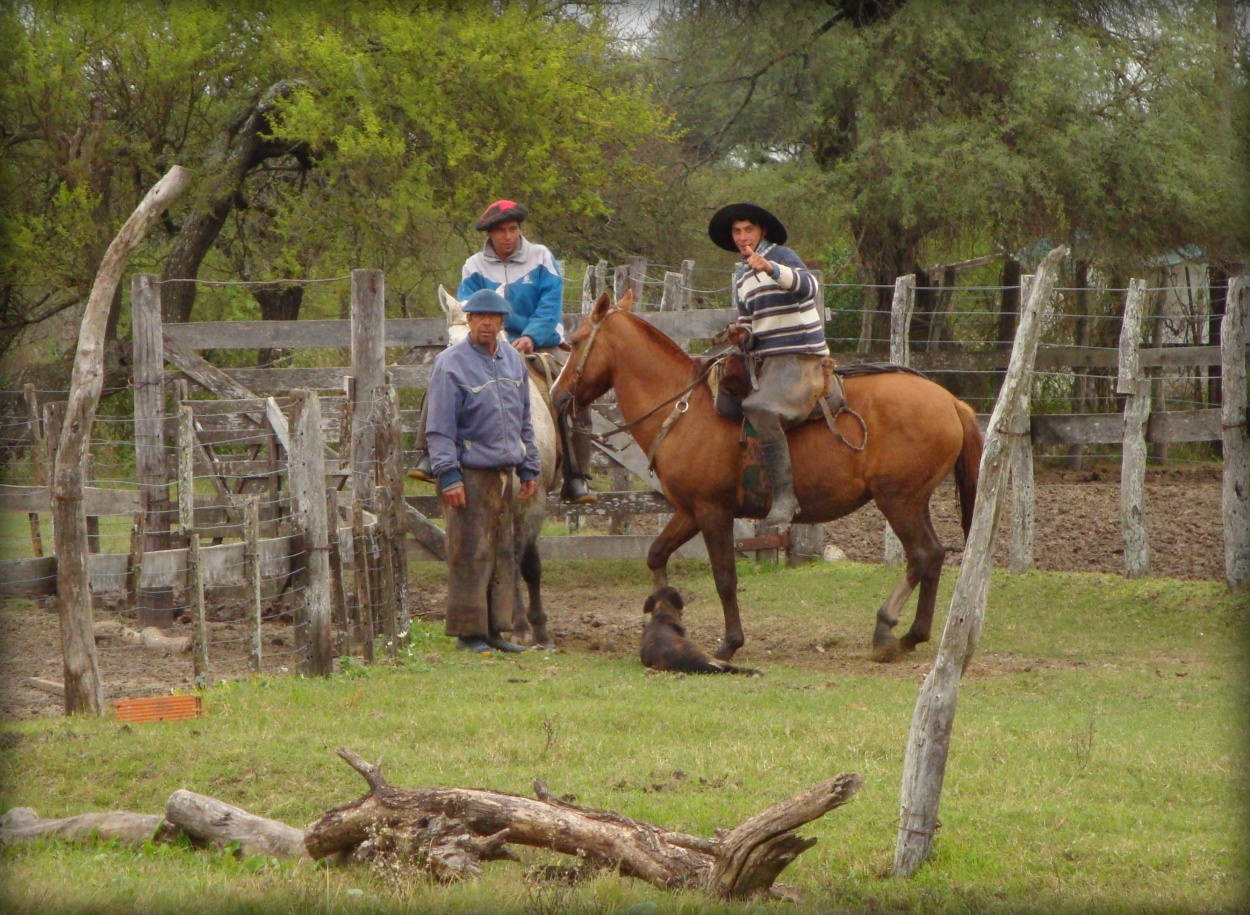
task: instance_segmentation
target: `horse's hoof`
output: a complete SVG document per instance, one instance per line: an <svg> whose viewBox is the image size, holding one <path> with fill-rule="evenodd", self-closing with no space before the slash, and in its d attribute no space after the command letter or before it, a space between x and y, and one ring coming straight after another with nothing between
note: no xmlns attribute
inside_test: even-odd
<svg viewBox="0 0 1250 915"><path fill-rule="evenodd" d="M891 639L888 641L874 644L872 651L872 660L882 663L888 663L898 659L905 649L901 645L898 639Z"/></svg>
<svg viewBox="0 0 1250 915"><path fill-rule="evenodd" d="M723 641L721 641L713 653L713 657L718 660L725 661L731 661L736 651L738 646L733 646Z"/></svg>

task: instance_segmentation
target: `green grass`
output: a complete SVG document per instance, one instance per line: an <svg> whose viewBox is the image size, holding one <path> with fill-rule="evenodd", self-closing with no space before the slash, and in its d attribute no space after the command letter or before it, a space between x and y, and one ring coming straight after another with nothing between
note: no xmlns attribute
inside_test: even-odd
<svg viewBox="0 0 1250 915"><path fill-rule="evenodd" d="M299 826L364 792L363 781L332 752L342 744L384 764L392 784L472 786L529 794L535 775L579 802L705 836L840 770L861 772L865 785L853 802L801 831L821 840L781 877L805 894L801 906L716 903L698 892L668 893L610 874L574 888L536 887L523 879L528 866L556 857L523 848L524 864L488 863L481 883L444 887L389 882L361 867L315 868L188 849L37 843L3 849L4 911L355 912L591 911L704 913L770 911L1239 911L1246 859L1245 657L1238 639L1247 607L1218 585L1069 574L996 575L977 661L962 686L934 853L913 880L890 878L902 757L919 681L937 649L925 645L914 663L885 668L864 664L858 646L894 574L877 567L845 564L785 571L742 564L742 601L749 646L840 645L825 656L803 651L794 666L768 663L764 679L643 676L636 659L584 654L481 659L456 655L435 625L418 624L407 660L325 680L267 679L209 690L200 721L128 727L109 720L51 720L5 725L21 739L2 753L3 807L34 806L44 817L111 809L159 812L172 791L182 786ZM637 563L563 563L546 569L546 588L590 587L621 595L645 594ZM677 563L672 578L695 601L687 614L704 624L718 612L710 578L698 563ZM421 565L418 583L440 573ZM940 604L939 634L953 575Z"/></svg>

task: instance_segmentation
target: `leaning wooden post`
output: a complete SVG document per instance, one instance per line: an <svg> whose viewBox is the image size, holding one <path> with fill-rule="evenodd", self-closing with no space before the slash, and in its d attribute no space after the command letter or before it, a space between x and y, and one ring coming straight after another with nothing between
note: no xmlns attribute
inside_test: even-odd
<svg viewBox="0 0 1250 915"><path fill-rule="evenodd" d="M197 689L207 688L208 678L208 638L199 534L192 529L189 533L186 556L187 582L192 607L194 623L193 646L193 670L194 684Z"/></svg>
<svg viewBox="0 0 1250 915"><path fill-rule="evenodd" d="M292 391L297 416L291 434L290 481L292 496L295 503L293 515L304 536L306 570L306 584L304 596L308 629L308 652L298 661L302 673L325 676L332 673L329 595L328 522L325 495L324 443L321 428L321 413L317 394L311 391Z"/></svg>
<svg viewBox="0 0 1250 915"><path fill-rule="evenodd" d="M165 422L164 349L159 278L152 274L138 274L132 278L131 286L133 386L136 472L142 508L146 514L145 552L171 549L169 469L165 444ZM172 623L174 598L172 587L144 588L140 595L138 621L140 625L166 626Z"/></svg>
<svg viewBox="0 0 1250 915"><path fill-rule="evenodd" d="M411 616L410 598L407 585L407 559L406 542L407 524L405 515L402 428L397 392L393 386L387 385L383 390L382 417L386 430L385 438L387 445L386 452L378 457L382 463L382 485L387 491L385 502L388 517L386 526L387 534L383 545L388 554L392 586L389 602L392 609L388 611L388 619L393 619L395 653L399 650L398 640L407 633Z"/></svg>
<svg viewBox="0 0 1250 915"><path fill-rule="evenodd" d="M1013 424L1010 431L1014 440L1009 461L1009 475L1012 497L1011 536L1009 555L1009 571L1017 575L1034 568L1034 518L1035 500L1033 452L1031 434L1031 415L1026 401L1026 408L1013 416ZM1027 302L1034 280L1034 275L1022 275L1020 287L1022 300Z"/></svg>
<svg viewBox="0 0 1250 915"><path fill-rule="evenodd" d="M1245 275L1229 279L1225 314L1221 328L1222 384L1223 506L1226 579L1229 588L1250 587L1250 440L1247 427L1248 415L1246 389L1246 325L1249 294Z"/></svg>
<svg viewBox="0 0 1250 915"><path fill-rule="evenodd" d="M350 629L348 623L344 589L342 551L339 532L338 490L333 487L327 487L325 491L326 497L329 573L331 621L333 633L332 651L340 656L350 654Z"/></svg>
<svg viewBox="0 0 1250 915"><path fill-rule="evenodd" d="M1146 436L1151 406L1150 380L1140 369L1139 351L1146 285L1145 281L1134 279L1129 284L1119 344L1118 372L1116 386L1117 393L1129 395L1125 403L1120 494L1125 570L1126 578L1135 579L1148 575L1150 570L1149 543L1144 521L1144 483L1147 457Z"/></svg>
<svg viewBox="0 0 1250 915"><path fill-rule="evenodd" d="M245 505L243 533L244 539L244 576L248 591L249 614L251 635L249 647L248 669L254 673L260 673L262 662L262 588L259 551L259 502L258 495L248 495Z"/></svg>
<svg viewBox="0 0 1250 915"><path fill-rule="evenodd" d="M376 452L376 431L377 401L385 381L385 284L382 270L352 270L351 293L352 372L354 380L352 391L353 402L351 442L353 492L369 506L373 505ZM317 492L323 491L319 482Z"/></svg>
<svg viewBox="0 0 1250 915"><path fill-rule="evenodd" d="M28 411L28 425L31 444L32 473L34 485L41 486L47 485L47 476L45 470L45 443L36 390L32 383L26 383L24 387L24 396ZM33 558L42 558L44 553L38 512L28 512L28 521L31 534L32 552Z"/></svg>
<svg viewBox="0 0 1250 915"><path fill-rule="evenodd" d="M911 274L896 278L891 315L890 352L890 361L902 366L910 365L909 344L910 326L915 302L915 276ZM885 562L887 566L898 566L904 559L902 544L887 523L884 534L884 546Z"/></svg>
<svg viewBox="0 0 1250 915"><path fill-rule="evenodd" d="M55 554L57 558L57 596L64 666L65 709L68 714L83 713L99 715L103 707L103 687L96 660L89 581L86 521L83 500L83 463L102 387L105 331L114 294L130 252L141 242L149 226L184 189L190 173L175 165L156 183L112 241L101 262L82 318L64 423L51 478Z"/></svg>
<svg viewBox="0 0 1250 915"><path fill-rule="evenodd" d="M1027 407L1040 327L1051 298L1057 271L1068 250L1062 245L1044 258L1020 319L1008 371L989 424L981 464L975 511L943 636L933 668L926 677L914 711L903 768L898 829L893 868L898 876L911 876L929 854L932 844L949 749L960 678L972 657L979 637L990 580L997 517L1006 482L1006 463L1012 449L1012 415Z"/></svg>

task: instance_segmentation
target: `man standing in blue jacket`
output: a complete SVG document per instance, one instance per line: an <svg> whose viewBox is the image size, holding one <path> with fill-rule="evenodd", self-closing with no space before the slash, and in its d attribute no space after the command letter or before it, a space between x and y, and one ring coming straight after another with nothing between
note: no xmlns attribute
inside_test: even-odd
<svg viewBox="0 0 1250 915"><path fill-rule="evenodd" d="M511 309L503 325L515 351L526 355L541 354L551 358L557 372L567 360L569 350L562 321L563 278L548 248L524 238L520 225L530 215L525 207L509 199L490 203L475 225L488 235L481 251L466 260L456 298L462 301L484 288L505 297ZM556 416L562 447L563 471L562 500L579 505L596 502L597 496L589 489L590 440L587 434L575 434L565 415ZM581 411L573 424L576 431L589 432L590 411ZM410 476L431 481L425 458L420 458ZM415 447L419 453L424 444L419 433Z"/></svg>
<svg viewBox="0 0 1250 915"><path fill-rule="evenodd" d="M427 442L446 521L448 577L446 634L457 638L458 647L479 653L524 651L502 635L512 630L513 609L518 591L511 505L514 473L520 484L517 498L528 499L536 495L539 460L532 423L527 369L518 351L498 339L511 308L499 293L484 289L473 293L463 305L470 329L467 337L443 351L435 360L428 388Z"/></svg>

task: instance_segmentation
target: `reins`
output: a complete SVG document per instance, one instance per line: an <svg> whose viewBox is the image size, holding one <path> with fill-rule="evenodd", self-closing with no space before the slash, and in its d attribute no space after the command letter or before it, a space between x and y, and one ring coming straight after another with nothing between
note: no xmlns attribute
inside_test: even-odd
<svg viewBox="0 0 1250 915"><path fill-rule="evenodd" d="M703 368L687 386L675 394L661 401L641 415L626 423L620 424L604 419L613 426L612 431L604 434L579 429L573 430L617 454L622 450L609 442L609 438L628 431L638 424L651 417L667 405L674 404L673 409L665 419L657 436L648 452L648 470L653 476L655 455L660 444L677 421L689 408L687 396L701 384L714 367L726 359L731 352L727 351L707 361ZM623 310L613 305L597 322L591 321L591 331L575 369L573 390L579 382L591 349L601 328L609 316Z"/></svg>

